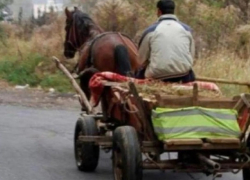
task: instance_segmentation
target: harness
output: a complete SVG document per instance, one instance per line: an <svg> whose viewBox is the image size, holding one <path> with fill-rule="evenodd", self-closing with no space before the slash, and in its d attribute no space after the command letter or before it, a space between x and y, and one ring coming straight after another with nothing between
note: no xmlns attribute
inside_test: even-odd
<svg viewBox="0 0 250 180"><path fill-rule="evenodd" d="M111 34L119 34L126 37L131 40L134 44L136 47L136 45L132 39L127 35L122 33L116 32L106 32L102 33L96 36L95 38L88 42L88 44L90 44L89 50L89 54L85 62L85 67L91 67L94 63L94 52L93 48L96 42L106 35Z"/></svg>

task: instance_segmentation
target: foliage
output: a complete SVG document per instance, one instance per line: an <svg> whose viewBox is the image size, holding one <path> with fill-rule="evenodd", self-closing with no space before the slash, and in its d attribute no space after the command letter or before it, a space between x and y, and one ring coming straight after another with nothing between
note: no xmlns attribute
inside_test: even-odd
<svg viewBox="0 0 250 180"><path fill-rule="evenodd" d="M222 0L205 0L201 1L205 4L206 4L213 7L222 8L224 6L225 2Z"/></svg>
<svg viewBox="0 0 250 180"><path fill-rule="evenodd" d="M39 79L37 75L36 76L34 66L35 68L38 64L38 63L42 61L42 57L39 55L35 55L37 54L33 55L30 55L29 58L24 61L18 61L16 58L12 57L4 57L5 60L0 61L0 75L5 79L12 83L17 84L29 84L32 86L33 86L39 83Z"/></svg>
<svg viewBox="0 0 250 180"><path fill-rule="evenodd" d="M3 20L4 14L3 16L2 9L4 8L8 5L14 2L12 1L14 0L0 0L0 21Z"/></svg>
<svg viewBox="0 0 250 180"><path fill-rule="evenodd" d="M198 76L203 76L250 81L248 78L250 49L250 27L242 19L242 15L241 8L231 0L175 0L177 5L176 14L181 21L191 26L196 44L196 60L195 71ZM72 90L67 78L60 72L56 68L54 63L50 60L51 56L57 56L71 70L77 62L77 57L71 60L66 60L63 55L63 46L65 35L65 16L54 15L49 18L45 18L41 24L34 22L23 22L19 24L6 24L0 27L0 36L6 39L5 46L0 43L0 76L15 84L24 84L28 83L34 86L40 85L45 88L54 87L61 91L65 91ZM77 0L78 3L83 5L88 4L87 8L90 15L105 31L119 31L127 34L137 42L141 35L143 30L151 24L157 21L156 6L157 0L109 0L89 1ZM247 91L244 88L228 86L221 86L222 89L230 95ZM239 0L243 2L248 0Z"/></svg>
<svg viewBox="0 0 250 180"><path fill-rule="evenodd" d="M249 2L250 4L250 0L225 0L225 4L228 5L232 5L238 8L239 10L238 15L244 23L248 23L250 15L249 13L250 7Z"/></svg>
<svg viewBox="0 0 250 180"><path fill-rule="evenodd" d="M88 13L90 13L92 8L93 8L98 1L99 0L72 0L70 1L74 4L78 4L76 5L81 8L83 10Z"/></svg>
<svg viewBox="0 0 250 180"><path fill-rule="evenodd" d="M40 27L39 26L34 28L31 23L23 23L22 26L13 24L4 24L3 29L7 37L6 42L6 46L0 43L0 77L7 80L13 84L18 84L22 85L29 84L32 86L37 86L39 85L45 88L49 88L53 87L59 91L73 91L71 86L67 78L56 68L54 63L50 60L52 56L56 56L61 59L66 66L70 69L75 65L74 59L70 61L65 61L63 54L64 28L64 18L58 17L53 23L47 24Z"/></svg>
<svg viewBox="0 0 250 180"><path fill-rule="evenodd" d="M29 54L26 59L21 61L16 59L18 59L18 58L14 56L10 57L7 56L3 58L0 62L0 77L7 80L8 81L13 84L17 84L22 85L28 84L31 86L36 86L40 85L45 88L48 88L53 87L57 90L61 92L68 91L72 91L70 84L68 80L61 72L57 71L54 74L48 73L41 75L35 72L38 66L41 62L45 61L46 58L39 54Z"/></svg>

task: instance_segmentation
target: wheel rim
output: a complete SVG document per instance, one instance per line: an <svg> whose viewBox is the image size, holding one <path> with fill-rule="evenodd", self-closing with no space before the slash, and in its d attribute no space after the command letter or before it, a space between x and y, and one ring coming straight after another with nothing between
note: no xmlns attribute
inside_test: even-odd
<svg viewBox="0 0 250 180"><path fill-rule="evenodd" d="M115 180L122 180L123 178L122 173L123 175L122 170L122 158L121 151L117 148L114 152L114 158L113 156L114 160L114 172Z"/></svg>

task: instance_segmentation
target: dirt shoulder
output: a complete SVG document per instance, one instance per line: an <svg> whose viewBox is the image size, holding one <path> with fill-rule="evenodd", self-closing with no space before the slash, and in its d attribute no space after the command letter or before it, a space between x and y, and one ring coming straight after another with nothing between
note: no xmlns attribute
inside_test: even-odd
<svg viewBox="0 0 250 180"><path fill-rule="evenodd" d="M25 88L18 86L12 86L8 84L8 83L1 80L0 81L0 104L4 104L17 105L24 106L41 108L54 109L77 110L81 109L78 99L75 95L77 95L73 93L62 93L48 92L44 90L37 88Z"/></svg>

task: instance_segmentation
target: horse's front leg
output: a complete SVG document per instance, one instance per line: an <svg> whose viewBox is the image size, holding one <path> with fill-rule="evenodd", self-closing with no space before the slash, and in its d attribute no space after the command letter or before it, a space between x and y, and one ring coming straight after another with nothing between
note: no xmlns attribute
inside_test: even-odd
<svg viewBox="0 0 250 180"><path fill-rule="evenodd" d="M80 79L80 87L86 96L86 97L89 102L91 96L90 89L89 91L88 84L86 84L86 82L84 80ZM87 110L86 106L82 106L82 111L87 111Z"/></svg>
<svg viewBox="0 0 250 180"><path fill-rule="evenodd" d="M86 69L81 73L80 78L80 86L83 91L84 92L86 96L88 101L90 100L91 96L91 92L89 88L89 83L91 78L94 74L98 72L98 70L94 68L88 68ZM86 107L85 108L86 110Z"/></svg>

